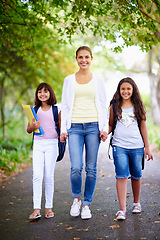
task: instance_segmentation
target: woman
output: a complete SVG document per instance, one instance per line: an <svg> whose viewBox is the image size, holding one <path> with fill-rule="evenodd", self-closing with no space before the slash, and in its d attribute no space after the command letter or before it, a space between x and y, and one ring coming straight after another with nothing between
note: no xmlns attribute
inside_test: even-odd
<svg viewBox="0 0 160 240"><path fill-rule="evenodd" d="M102 80L90 71L90 66L93 58L90 48L86 46L81 46L76 52L76 60L79 67L79 71L66 77L64 81L62 96L61 115L62 113L61 134L61 141L64 142L68 138L69 151L71 163L71 181L72 193L74 200L70 212L70 216L77 217L80 213L81 201L80 199L82 194L81 191L82 178L83 160L83 149L85 145L85 167L86 175L84 195L84 200L82 204L81 219L88 219L92 217L89 207L91 203L95 189L97 174L97 158L100 140L105 141L107 138L107 116L106 101L105 88Z"/></svg>

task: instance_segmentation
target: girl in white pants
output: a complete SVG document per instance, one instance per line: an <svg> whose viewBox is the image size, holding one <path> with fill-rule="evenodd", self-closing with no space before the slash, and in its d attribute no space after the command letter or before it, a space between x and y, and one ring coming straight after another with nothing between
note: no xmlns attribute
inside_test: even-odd
<svg viewBox="0 0 160 240"><path fill-rule="evenodd" d="M55 165L58 154L58 135L56 129L52 108L57 102L56 97L52 88L49 84L45 83L41 83L37 88L35 95L35 104L38 108L37 115L39 121L35 122L33 119L32 124L28 123L27 132L32 133L36 129L37 129L41 126L44 131L44 135L34 135L33 154L33 205L34 211L29 217L30 221L41 217L40 210L41 208L42 190L43 177L45 182L45 218L50 218L55 216L52 210L53 206L54 182L54 173ZM60 111L58 115L59 121L59 128L61 123L60 115Z"/></svg>

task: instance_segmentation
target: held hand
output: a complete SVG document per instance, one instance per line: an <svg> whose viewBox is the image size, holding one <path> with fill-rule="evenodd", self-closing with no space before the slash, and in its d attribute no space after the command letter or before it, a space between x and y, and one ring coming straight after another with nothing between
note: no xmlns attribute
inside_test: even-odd
<svg viewBox="0 0 160 240"><path fill-rule="evenodd" d="M108 135L106 131L100 131L100 137L103 142L105 142L108 137Z"/></svg>
<svg viewBox="0 0 160 240"><path fill-rule="evenodd" d="M66 141L68 137L68 133L62 133L60 136L60 140L61 142L65 142Z"/></svg>
<svg viewBox="0 0 160 240"><path fill-rule="evenodd" d="M150 153L150 149L145 149L145 158L148 160L146 161L153 160L153 156L151 152Z"/></svg>

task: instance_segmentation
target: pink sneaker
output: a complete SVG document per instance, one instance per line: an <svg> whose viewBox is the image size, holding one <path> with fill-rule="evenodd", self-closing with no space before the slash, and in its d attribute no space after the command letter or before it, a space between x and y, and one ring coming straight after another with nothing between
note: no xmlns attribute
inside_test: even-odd
<svg viewBox="0 0 160 240"><path fill-rule="evenodd" d="M133 208L132 213L141 213L141 204L139 203L133 203Z"/></svg>
<svg viewBox="0 0 160 240"><path fill-rule="evenodd" d="M116 219L119 220L125 220L126 218L126 211L120 210L116 213Z"/></svg>

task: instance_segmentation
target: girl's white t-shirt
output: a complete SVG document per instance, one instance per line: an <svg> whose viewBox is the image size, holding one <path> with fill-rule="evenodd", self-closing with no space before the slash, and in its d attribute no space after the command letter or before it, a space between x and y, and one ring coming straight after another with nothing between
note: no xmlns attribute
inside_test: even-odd
<svg viewBox="0 0 160 240"><path fill-rule="evenodd" d="M44 134L42 135L34 135L34 139L36 140L49 139L57 139L58 137L58 135L56 129L53 113L52 109L52 105L48 111L43 111L41 107L38 109L37 114L38 119L40 122L42 128L44 132ZM59 113L59 110L58 111Z"/></svg>
<svg viewBox="0 0 160 240"><path fill-rule="evenodd" d="M139 129L137 120L134 115L134 107L130 107L132 108L123 109L122 107L122 119L118 120L117 119L116 127L114 132L112 144L115 146L123 147L124 148L128 149L143 148L144 146L143 140Z"/></svg>

